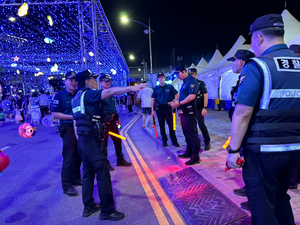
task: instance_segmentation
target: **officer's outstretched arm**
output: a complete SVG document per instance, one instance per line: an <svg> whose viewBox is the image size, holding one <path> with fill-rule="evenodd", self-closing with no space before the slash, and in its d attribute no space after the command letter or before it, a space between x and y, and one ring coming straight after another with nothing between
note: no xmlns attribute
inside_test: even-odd
<svg viewBox="0 0 300 225"><path fill-rule="evenodd" d="M137 91L142 89L147 86L146 82L145 84L142 84L134 86L122 87L118 87L106 89L102 91L101 96L101 100L108 98L114 95L119 95L132 91Z"/></svg>

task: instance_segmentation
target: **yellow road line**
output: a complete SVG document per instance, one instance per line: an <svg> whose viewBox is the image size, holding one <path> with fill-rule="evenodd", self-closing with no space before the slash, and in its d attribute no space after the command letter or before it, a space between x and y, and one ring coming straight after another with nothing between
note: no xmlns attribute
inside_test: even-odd
<svg viewBox="0 0 300 225"><path fill-rule="evenodd" d="M139 177L141 183L146 193L152 207L160 224L169 224L162 210L145 177L137 161L139 161L156 191L173 221L177 225L183 225L184 223L181 218L161 187L159 183L155 178L153 174L134 145L128 134L129 127L130 129L140 116L140 114L127 124L125 128L121 132L126 134L123 136L127 136L127 141L123 142L132 162L133 165ZM137 160L130 149L129 145L130 145L137 158Z"/></svg>

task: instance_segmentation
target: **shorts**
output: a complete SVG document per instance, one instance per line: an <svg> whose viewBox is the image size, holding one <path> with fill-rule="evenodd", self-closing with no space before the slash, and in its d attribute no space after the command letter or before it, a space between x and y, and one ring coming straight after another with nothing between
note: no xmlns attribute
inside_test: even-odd
<svg viewBox="0 0 300 225"><path fill-rule="evenodd" d="M142 108L142 113L145 114L151 115L151 107L144 107L146 108Z"/></svg>

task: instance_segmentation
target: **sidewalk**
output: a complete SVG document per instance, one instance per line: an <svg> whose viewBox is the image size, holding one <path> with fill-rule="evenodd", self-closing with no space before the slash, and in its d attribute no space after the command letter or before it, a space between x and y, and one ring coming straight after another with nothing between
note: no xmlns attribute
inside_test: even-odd
<svg viewBox="0 0 300 225"><path fill-rule="evenodd" d="M211 142L211 150L207 151L203 151L204 142L203 141L202 134L198 126L198 131L201 142L200 158L201 162L198 164L191 167L208 181L211 183L236 204L239 206L241 202L247 201L247 198L238 196L233 193L233 189L242 188L244 184L242 177L242 170L240 169L231 170L225 173L224 171L227 152L221 147L223 145L230 135L231 123L227 111L219 111L209 110L205 118L205 123L210 134ZM170 138L168 141L169 146L163 148L166 154L179 165L183 169L188 167L184 163L189 159L179 159L176 154L183 153L186 147L185 140L181 127L179 118L177 115L176 120L177 127L176 132L177 139L181 147L177 148L171 145ZM300 190L298 185L298 189L288 191L288 193L291 197L291 206L292 206L296 224L300 225ZM156 140L154 130L148 127L143 130L150 135L158 144L162 144L159 127L157 122L157 129L158 137ZM167 137L169 138L168 131L168 127L166 126ZM250 215L250 211L245 211Z"/></svg>

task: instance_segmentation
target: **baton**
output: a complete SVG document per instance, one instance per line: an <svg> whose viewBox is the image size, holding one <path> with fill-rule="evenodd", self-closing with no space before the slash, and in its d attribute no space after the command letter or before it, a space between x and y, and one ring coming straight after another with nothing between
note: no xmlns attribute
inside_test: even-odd
<svg viewBox="0 0 300 225"><path fill-rule="evenodd" d="M123 140L126 140L126 138L122 136L117 134L110 131L109 130L108 134L119 138Z"/></svg>
<svg viewBox="0 0 300 225"><path fill-rule="evenodd" d="M229 137L222 147L224 149L226 149L228 145L229 145L231 140L231 136L229 136Z"/></svg>
<svg viewBox="0 0 300 225"><path fill-rule="evenodd" d="M176 128L176 110L174 107L173 112L173 129L175 132Z"/></svg>
<svg viewBox="0 0 300 225"><path fill-rule="evenodd" d="M155 116L153 116L153 121L155 133L155 136L157 139L158 135L157 137L157 132L155 120Z"/></svg>

